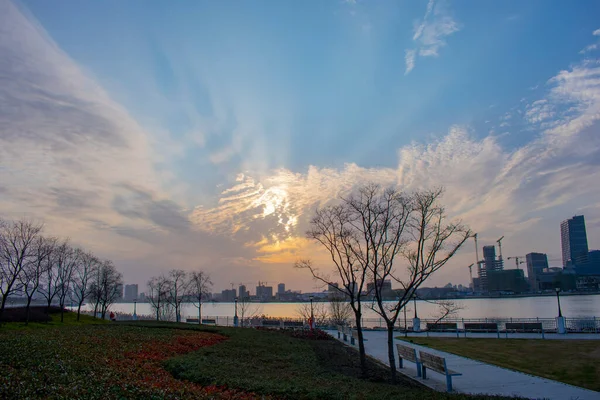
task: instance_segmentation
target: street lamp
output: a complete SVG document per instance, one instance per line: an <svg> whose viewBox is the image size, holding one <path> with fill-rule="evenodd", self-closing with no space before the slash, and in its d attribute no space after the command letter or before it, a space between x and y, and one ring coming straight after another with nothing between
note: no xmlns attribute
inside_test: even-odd
<svg viewBox="0 0 600 400"><path fill-rule="evenodd" d="M134 299L133 301L134 305L133 318L133 320L137 320L136 308L137 300L138 299Z"/></svg>
<svg viewBox="0 0 600 400"><path fill-rule="evenodd" d="M310 302L310 313L311 311L310 320L310 325L311 331L314 327L314 318L313 301L313 295L309 296Z"/></svg>
<svg viewBox="0 0 600 400"><path fill-rule="evenodd" d="M234 302L235 311L234 318L234 326L237 327L238 327L238 318L237 309L238 297L235 297Z"/></svg>
<svg viewBox="0 0 600 400"><path fill-rule="evenodd" d="M559 315L557 316L562 317L562 315L560 303L560 298L559 294L561 290L560 287L556 287L555 289L557 297L558 311Z"/></svg>

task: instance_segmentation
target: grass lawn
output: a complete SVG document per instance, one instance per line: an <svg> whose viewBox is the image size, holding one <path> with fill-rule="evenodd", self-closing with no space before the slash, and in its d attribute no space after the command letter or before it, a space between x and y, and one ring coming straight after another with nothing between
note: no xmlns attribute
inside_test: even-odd
<svg viewBox="0 0 600 400"><path fill-rule="evenodd" d="M514 339L438 338L428 338L409 338L411 342L504 367L594 390L600 392L600 340L560 340ZM397 339L407 340L404 336Z"/></svg>
<svg viewBox="0 0 600 400"><path fill-rule="evenodd" d="M387 383L387 369L374 362L370 362L368 379L361 379L357 353L334 340L314 340L293 337L285 333L247 329L221 328L205 328L192 325L142 322L89 324L87 319L79 324L39 323L25 328L18 323L6 323L0 329L0 399L42 398L47 399L221 399L272 399L277 398L300 399L348 398L365 399L482 399L489 398L438 393L408 381L393 385Z"/></svg>

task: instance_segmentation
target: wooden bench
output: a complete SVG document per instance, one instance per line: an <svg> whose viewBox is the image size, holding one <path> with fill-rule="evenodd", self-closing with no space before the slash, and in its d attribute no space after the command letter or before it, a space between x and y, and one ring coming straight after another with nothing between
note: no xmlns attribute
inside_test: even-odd
<svg viewBox="0 0 600 400"><path fill-rule="evenodd" d="M341 325L337 325L337 331L338 339L342 339L341 338L344 331L344 327Z"/></svg>
<svg viewBox="0 0 600 400"><path fill-rule="evenodd" d="M209 325L216 325L216 319L202 319L202 324Z"/></svg>
<svg viewBox="0 0 600 400"><path fill-rule="evenodd" d="M196 318L186 318L186 323L196 323L196 324L198 323L198 319Z"/></svg>
<svg viewBox="0 0 600 400"><path fill-rule="evenodd" d="M262 320L262 325L263 327L274 328L281 328L281 321L279 320L272 320L264 319L266 320Z"/></svg>
<svg viewBox="0 0 600 400"><path fill-rule="evenodd" d="M403 369L403 360L407 360L416 364L417 374L418 377L421 377L421 364L417 356L416 349L411 347L402 345L400 344L396 344L398 355L398 360L399 368Z"/></svg>
<svg viewBox="0 0 600 400"><path fill-rule="evenodd" d="M496 323L464 323L464 327L465 331L476 332L497 332L498 328L498 324Z"/></svg>
<svg viewBox="0 0 600 400"><path fill-rule="evenodd" d="M356 330L352 330L351 337L351 345L356 345L359 338L358 335L358 331Z"/></svg>
<svg viewBox="0 0 600 400"><path fill-rule="evenodd" d="M427 323L427 330L432 331L451 331L453 332L457 330L457 323Z"/></svg>
<svg viewBox="0 0 600 400"><path fill-rule="evenodd" d="M304 323L301 321L284 321L283 324L284 324L284 328L291 328L295 329L298 328L302 328L304 327Z"/></svg>
<svg viewBox="0 0 600 400"><path fill-rule="evenodd" d="M519 323L507 322L505 325L506 331L525 332L533 333L534 332L542 332L543 327L541 322L523 323Z"/></svg>
<svg viewBox="0 0 600 400"><path fill-rule="evenodd" d="M452 393L452 376L461 376L462 374L448 369L447 367L445 358L437 356L427 353L423 351L419 351L419 358L421 363L422 375L422 379L427 379L427 368L446 376L447 391Z"/></svg>

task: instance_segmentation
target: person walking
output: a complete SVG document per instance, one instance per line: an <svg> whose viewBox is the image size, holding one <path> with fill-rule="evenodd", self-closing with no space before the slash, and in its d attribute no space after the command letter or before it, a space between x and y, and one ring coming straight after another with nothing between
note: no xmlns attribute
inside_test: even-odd
<svg viewBox="0 0 600 400"><path fill-rule="evenodd" d="M111 321L116 321L116 318L114 312L111 311L110 316L109 316Z"/></svg>

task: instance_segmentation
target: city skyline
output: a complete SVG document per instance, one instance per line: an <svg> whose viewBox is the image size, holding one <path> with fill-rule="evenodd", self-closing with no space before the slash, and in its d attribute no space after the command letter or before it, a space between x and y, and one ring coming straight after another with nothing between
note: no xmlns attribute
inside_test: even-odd
<svg viewBox="0 0 600 400"><path fill-rule="evenodd" d="M600 13L600 3L571 4L559 2L481 2L470 6L451 1L420 1L407 4L342 1L226 6L217 3L185 2L175 5L145 4L143 12L135 2L83 3L69 0L55 5L40 0L0 1L0 216L10 219L29 217L45 222L47 230L114 261L127 284L137 284L143 293L148 279L174 268L207 271L218 288L227 288L230 282L294 282L294 290L312 291L315 286L307 272L291 268L296 259L309 256L326 267L325 252L304 236L313 210L367 180L412 190L444 184L446 191L443 201L450 215L460 219L479 234L479 246L492 245L504 234L503 258L535 252L561 258L560 222L577 214L586 215L589 249L600 249L600 139L599 26L594 16ZM448 266L433 275L427 286L469 282L468 266L475 258L474 244L469 240Z"/></svg>

